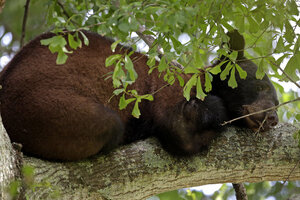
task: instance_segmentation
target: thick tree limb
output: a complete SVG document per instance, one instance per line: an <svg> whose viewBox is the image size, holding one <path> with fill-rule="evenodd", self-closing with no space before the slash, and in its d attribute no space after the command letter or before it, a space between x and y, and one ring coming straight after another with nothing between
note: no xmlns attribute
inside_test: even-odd
<svg viewBox="0 0 300 200"><path fill-rule="evenodd" d="M297 142L293 137L293 133L298 132L300 128L289 124L280 124L276 128L266 133L262 133L260 138L254 136L253 132L249 130L230 127L213 142L208 151L190 158L174 158L167 154L161 147L156 139L152 138L119 148L109 154L74 163L58 163L45 161L35 158L25 156L23 160L24 164L35 167L35 184L49 182L51 185L38 187L34 191L27 189L26 194L32 199L46 199L58 191L61 199L125 199L140 200L162 192L187 187L218 183L239 182L257 182L274 180L285 180L300 158L300 150ZM8 162L1 160L0 166L1 178L4 174L6 184L13 176L15 168L7 168ZM14 154L9 154L11 147L6 143L1 143L0 150L1 155L7 155L6 160L14 161ZM296 167L290 176L288 180L300 180L300 168ZM6 137L2 129L0 140ZM3 195L3 183L0 189Z"/></svg>

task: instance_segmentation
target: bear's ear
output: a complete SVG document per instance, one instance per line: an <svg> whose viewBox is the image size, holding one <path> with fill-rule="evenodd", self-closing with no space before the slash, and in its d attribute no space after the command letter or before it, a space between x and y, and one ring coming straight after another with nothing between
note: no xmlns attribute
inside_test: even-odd
<svg viewBox="0 0 300 200"><path fill-rule="evenodd" d="M238 54L237 59L240 59L244 57L244 53L245 43L244 37L236 30L234 30L227 33L227 34L229 37L229 45L228 45L231 51L234 50L234 51L238 51Z"/></svg>

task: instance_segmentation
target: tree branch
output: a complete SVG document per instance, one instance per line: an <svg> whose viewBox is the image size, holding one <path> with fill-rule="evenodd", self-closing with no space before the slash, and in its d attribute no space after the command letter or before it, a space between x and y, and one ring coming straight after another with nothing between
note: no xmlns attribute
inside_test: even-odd
<svg viewBox="0 0 300 200"><path fill-rule="evenodd" d="M236 199L239 200L248 200L248 199L245 187L244 187L243 183L239 183L235 184L234 183L232 184L234 189L236 193Z"/></svg>
<svg viewBox="0 0 300 200"><path fill-rule="evenodd" d="M63 163L46 161L35 158L24 156L23 163L31 166L35 169L34 184L38 186L33 190L29 188L24 192L32 199L47 199L56 191L59 195L59 199L129 199L136 200L145 199L153 195L175 189L209 184L235 182L233 183L285 180L288 176L290 180L300 180L300 168L295 168L292 174L290 174L300 157L300 150L297 142L292 135L300 129L290 124L280 124L277 128L263 133L262 137L258 139L250 130L230 127L217 138L206 151L196 156L180 158L173 157L164 151L156 139L152 138L121 147L105 155L101 155L78 162ZM6 164L0 163L0 171ZM0 138L4 135L2 131Z"/></svg>
<svg viewBox="0 0 300 200"><path fill-rule="evenodd" d="M26 0L25 8L24 13L22 27L22 33L20 43L20 47L23 47L24 43L24 41L26 30L26 25L28 13L29 8L30 0Z"/></svg>
<svg viewBox="0 0 300 200"><path fill-rule="evenodd" d="M280 70L287 78L288 79L293 83L299 88L300 88L300 85L289 76L277 63L273 62L271 63Z"/></svg>
<svg viewBox="0 0 300 200"><path fill-rule="evenodd" d="M145 28L141 26L139 30L135 32L137 33L137 34L149 47L150 48L152 47L153 43L155 40L152 36L148 35L144 35L143 33L146 29ZM175 60L173 60L172 62L171 60L171 65L172 65L179 68L180 69L184 69L184 66L183 66ZM163 57L163 53L159 47L157 50L157 51L161 57L162 55Z"/></svg>

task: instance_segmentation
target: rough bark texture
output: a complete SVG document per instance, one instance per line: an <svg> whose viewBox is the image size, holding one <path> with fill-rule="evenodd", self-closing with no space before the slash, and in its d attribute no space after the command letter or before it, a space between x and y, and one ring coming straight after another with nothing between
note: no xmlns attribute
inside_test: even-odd
<svg viewBox="0 0 300 200"><path fill-rule="evenodd" d="M300 170L299 165L291 174L292 170L300 158L300 150L297 142L292 135L299 130L299 125L279 124L276 128L257 137L249 130L230 127L217 139L213 143L208 150L200 155L189 158L173 158L164 151L156 140L152 138L129 145L121 147L106 155L102 155L79 162L69 163L56 163L25 156L23 160L23 164L32 166L35 170L34 183L41 185L34 190L28 189L24 192L32 199L49 199L58 194L60 199L125 199L140 200L159 193L175 189L208 184L234 182L254 182L282 180L300 180ZM1 193L3 195L4 186L15 176L14 157L3 127L0 136L0 142L3 138L7 141L0 143L1 158L0 162Z"/></svg>
<svg viewBox="0 0 300 200"><path fill-rule="evenodd" d="M0 123L0 199L6 199L8 198L6 189L9 184L10 183L15 179L17 178L19 174L18 165L18 157L10 142L9 138L1 122Z"/></svg>

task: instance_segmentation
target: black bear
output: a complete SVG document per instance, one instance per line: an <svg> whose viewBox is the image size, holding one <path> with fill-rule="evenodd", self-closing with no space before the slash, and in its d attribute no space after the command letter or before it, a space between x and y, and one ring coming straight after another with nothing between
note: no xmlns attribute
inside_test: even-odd
<svg viewBox="0 0 300 200"><path fill-rule="evenodd" d="M218 75L213 78L213 88L204 101L198 100L192 92L190 101L186 101L182 94L182 88L177 82L155 94L153 102L144 101L140 104L141 118L136 120L131 114L132 106L128 106L125 110L120 111L118 107L119 97L111 98L114 89L110 81L103 78L111 69L105 67L105 59L112 54L111 49L112 41L94 33L85 32L90 42L89 46L84 46L70 55L65 65L56 65L56 55L52 54L47 47L40 44L41 40L55 36L51 32L40 35L20 50L1 73L0 83L2 87L0 95L2 121L12 142L22 143L24 153L46 159L68 161L82 159L106 150L112 149L118 145L127 143L153 135L159 138L166 150L176 155L191 155L200 151L205 147L219 134L222 122L229 119L274 106L278 104L275 89L266 75L261 81L255 78L257 66L243 56L244 38L236 32L231 37L230 47L234 50L239 50L238 63L248 74L246 80L237 78L238 87L234 89L229 88L226 81L221 81ZM165 85L164 79L158 77L158 72L154 70L152 74L148 76L147 57L139 53L134 53L131 57L140 57L134 64L136 72L139 76L133 86L140 94L150 94ZM237 124L254 129L261 127L265 131L278 123L276 111L254 115L238 121ZM116 50L117 53L124 53L127 49L119 45ZM190 75L183 75L185 80L189 79Z"/></svg>

